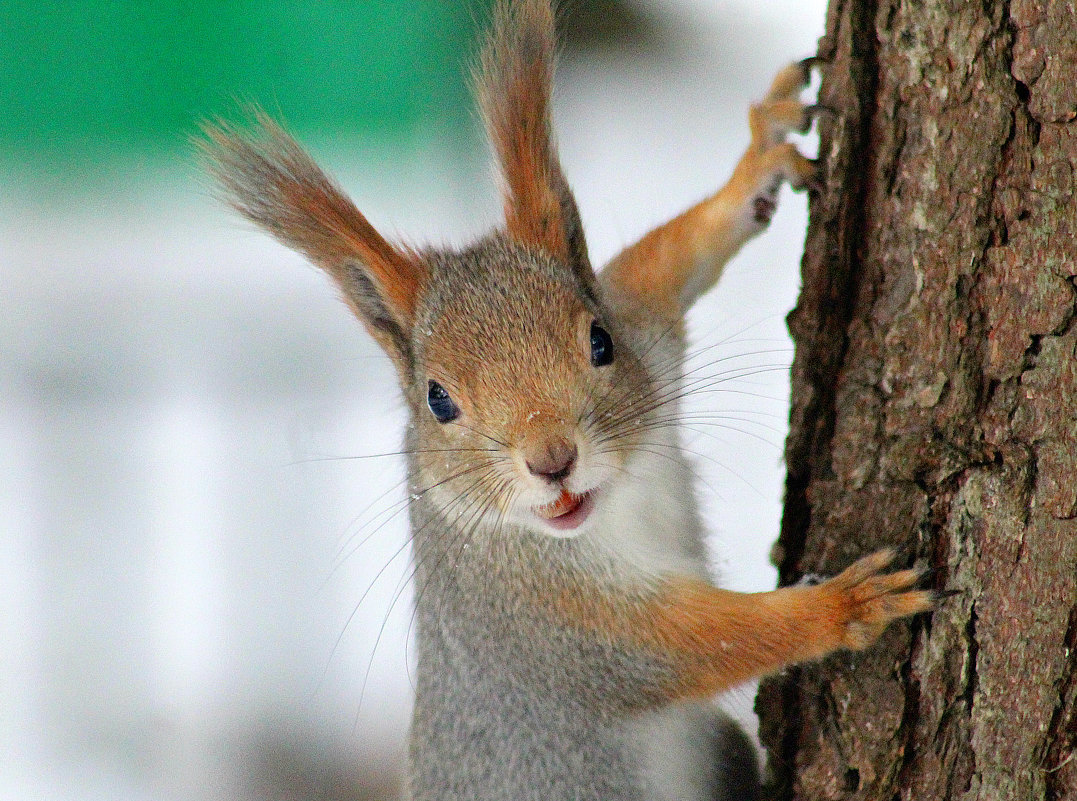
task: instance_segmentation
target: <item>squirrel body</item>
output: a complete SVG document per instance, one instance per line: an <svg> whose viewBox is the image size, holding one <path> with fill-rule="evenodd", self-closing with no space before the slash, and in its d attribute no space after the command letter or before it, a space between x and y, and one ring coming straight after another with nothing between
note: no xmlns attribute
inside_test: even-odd
<svg viewBox="0 0 1077 801"><path fill-rule="evenodd" d="M411 506L417 573L416 702L411 738L412 788L437 788L437 794L416 793L415 798L717 799L722 737L742 737L709 701L653 707L645 702L648 688L665 669L660 661L568 623L550 603L562 592L612 600L646 592L666 574L707 578L706 555L690 469L677 446L677 429L667 428L652 434L650 450L634 453L624 466L625 479L610 487L608 496L593 512L587 537L557 538L522 527L507 536L504 528L477 526L466 543L443 539L439 532L455 530L450 521L439 519L442 499L430 499L417 482L410 489L419 499ZM681 361L682 338L636 330L628 332L641 352L649 349L656 368Z"/></svg>
<svg viewBox="0 0 1077 801"><path fill-rule="evenodd" d="M323 269L396 367L409 416L406 438L416 599L416 696L410 743L409 792L414 801L505 800L730 801L758 796L756 757L744 735L711 705L712 696L748 679L843 648L866 648L892 620L931 608L932 593L914 589L919 571L883 572L894 556L886 551L867 556L827 582L747 594L718 589L708 576L703 528L677 426L681 396L713 377L684 375L684 314L744 242L767 227L781 183L803 187L813 182L816 168L784 138L810 124L812 111L797 98L809 75L805 62L781 70L761 103L748 111L752 140L729 182L718 192L628 247L598 274L591 268L582 225L554 147L549 108L555 42L550 0L498 2L478 78L478 95L503 178L505 218L503 227L465 249L419 251L386 241L289 135L261 113L252 132L221 124L207 126L203 152L230 205Z"/></svg>

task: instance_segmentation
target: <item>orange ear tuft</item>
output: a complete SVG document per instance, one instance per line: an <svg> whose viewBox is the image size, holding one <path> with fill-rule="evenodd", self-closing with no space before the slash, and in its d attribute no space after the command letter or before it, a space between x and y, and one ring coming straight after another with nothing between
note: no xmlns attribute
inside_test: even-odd
<svg viewBox="0 0 1077 801"><path fill-rule="evenodd" d="M554 15L548 0L502 0L497 4L492 32L483 54L477 82L479 98L489 135L498 158L505 185L505 212L508 234L523 245L545 251L561 261L590 269L577 207L562 172L554 144L550 115L550 104L555 48Z"/></svg>
<svg viewBox="0 0 1077 801"><path fill-rule="evenodd" d="M379 234L342 191L277 123L256 110L254 131L244 132L224 123L203 126L207 138L198 143L209 171L217 180L227 203L286 245L306 255L334 279L346 299L392 356L406 356L406 332L411 326L420 289L426 274L425 264L414 252L394 246Z"/></svg>

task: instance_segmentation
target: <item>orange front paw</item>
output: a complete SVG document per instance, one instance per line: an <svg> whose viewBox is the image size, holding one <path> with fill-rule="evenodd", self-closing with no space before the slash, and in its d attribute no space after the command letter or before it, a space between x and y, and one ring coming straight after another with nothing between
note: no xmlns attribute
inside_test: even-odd
<svg viewBox="0 0 1077 801"><path fill-rule="evenodd" d="M895 552L889 548L860 559L840 574L818 587L829 594L836 605L839 647L861 650L876 641L888 625L895 620L932 609L937 595L930 590L912 589L926 574L922 569L908 569L890 573L882 573L894 560Z"/></svg>

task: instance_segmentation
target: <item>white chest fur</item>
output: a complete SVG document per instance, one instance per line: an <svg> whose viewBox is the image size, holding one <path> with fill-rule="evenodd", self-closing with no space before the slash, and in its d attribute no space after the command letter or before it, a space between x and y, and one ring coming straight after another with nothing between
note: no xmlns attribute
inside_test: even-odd
<svg viewBox="0 0 1077 801"><path fill-rule="evenodd" d="M619 481L614 483L592 534L595 544L612 556L614 564L634 579L670 574L708 579L702 528L697 511L692 470L677 445L677 432L672 429L656 429L645 436L647 443L635 451ZM644 715L632 721L625 732L631 749L636 753L640 771L654 801L704 801L711 791L714 756L711 735L717 710L711 703L684 703Z"/></svg>
<svg viewBox="0 0 1077 801"><path fill-rule="evenodd" d="M693 488L693 474L676 444L676 432L672 429L656 429L645 434L646 443L634 452L600 506L594 529L589 534L597 545L637 579L669 574L705 578L706 562L701 543L702 535Z"/></svg>

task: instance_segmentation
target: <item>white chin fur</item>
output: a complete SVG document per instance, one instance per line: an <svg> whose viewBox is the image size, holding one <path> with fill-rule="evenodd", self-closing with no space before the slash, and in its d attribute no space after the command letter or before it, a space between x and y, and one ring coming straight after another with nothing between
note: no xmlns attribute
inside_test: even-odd
<svg viewBox="0 0 1077 801"><path fill-rule="evenodd" d="M533 523L529 526L533 530L544 535L557 539L573 539L578 537L589 529L592 524L589 520L574 529L557 529L544 522L539 518L533 517Z"/></svg>

